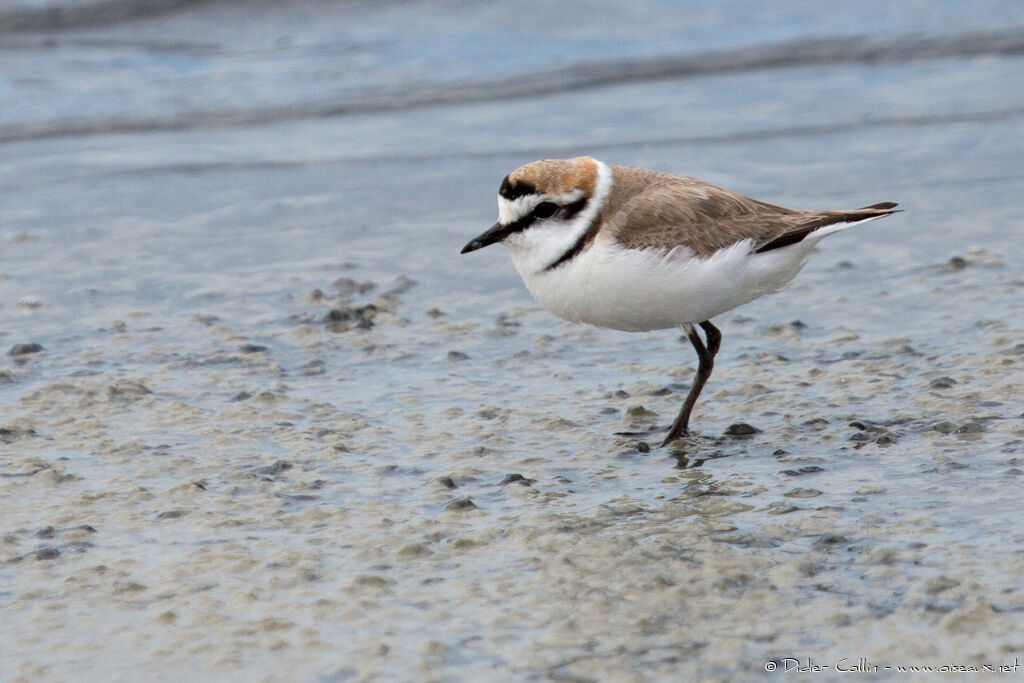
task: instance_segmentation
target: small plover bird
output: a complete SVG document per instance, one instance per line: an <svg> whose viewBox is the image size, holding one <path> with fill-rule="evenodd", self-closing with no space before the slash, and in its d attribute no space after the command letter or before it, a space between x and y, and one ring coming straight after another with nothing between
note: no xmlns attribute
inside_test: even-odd
<svg viewBox="0 0 1024 683"><path fill-rule="evenodd" d="M545 160L528 163L503 178L498 195L498 223L465 245L462 254L499 242L504 243L527 289L545 309L565 319L628 332L682 327L698 355L698 368L691 389L661 446L687 434L691 411L712 370L722 335L709 319L782 287L796 275L820 239L856 224L890 215L898 204L886 202L848 211L810 211L794 210L758 201L695 179L636 167L611 166L587 156L564 160Z"/></svg>

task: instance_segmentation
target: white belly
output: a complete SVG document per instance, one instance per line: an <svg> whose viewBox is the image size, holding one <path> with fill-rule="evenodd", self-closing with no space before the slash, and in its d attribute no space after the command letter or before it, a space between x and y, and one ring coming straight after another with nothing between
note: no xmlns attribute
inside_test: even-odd
<svg viewBox="0 0 1024 683"><path fill-rule="evenodd" d="M641 331L676 327L686 323L699 323L782 287L796 275L817 239L758 254L750 253L751 242L741 242L706 259L695 258L688 249L682 248L667 254L663 251L626 249L611 240L599 238L571 261L549 271L532 269L533 264L511 252L514 263L529 291L544 308L564 319L625 331Z"/></svg>

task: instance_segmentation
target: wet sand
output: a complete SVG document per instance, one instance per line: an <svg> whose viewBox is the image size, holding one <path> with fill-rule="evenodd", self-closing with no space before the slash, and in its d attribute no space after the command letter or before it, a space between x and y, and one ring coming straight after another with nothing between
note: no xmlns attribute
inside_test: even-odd
<svg viewBox="0 0 1024 683"><path fill-rule="evenodd" d="M431 106L405 103L363 114L321 111L332 78L363 94L453 59L437 47L419 63L400 61L402 38L421 47L439 6L338 6L266 17L287 38L272 58L257 15L205 48L213 25L242 11L216 2L128 22L0 33L0 59L54 88L75 56L98 66L80 90L34 101L42 120L5 108L0 183L6 190L0 232L0 576L0 668L6 680L741 680L818 665L829 678L852 666L890 679L900 666L995 667L1024 662L1024 535L1018 529L1024 454L1024 241L1021 94L1024 62L997 46L903 59L744 67L735 72L585 82L563 94L488 95ZM810 208L900 201L906 213L829 238L789 288L719 318L724 349L691 423L696 435L670 449L655 448L661 436L615 436L668 426L689 386L696 360L680 333L624 334L562 323L533 304L500 248L460 257L460 245L493 221L496 183L515 165L548 154L580 153L697 176L769 201ZM692 53L701 65L728 49L756 55L833 28L821 17L793 27L779 8L764 6L765 40L731 14ZM595 68L580 46L578 72L544 54L505 65L494 81L554 82ZM196 69L198 82L258 83L227 103L260 115L232 123L205 90L192 103L177 69ZM699 32L699 15L665 17L665 44L611 51L605 66L667 55L672 30ZM975 31L1015 32L996 4L941 44L979 44ZM122 67L146 84L122 110L87 91L113 88ZM495 13L446 6L454 37L490 25ZM279 92L289 64L325 68L318 82ZM916 19L908 14L873 41L895 46ZM164 95L186 126L146 118ZM450 78L486 82L486 64L469 64ZM85 101L67 135L59 101ZM109 126L120 114L146 126ZM67 51L41 53L47 38Z"/></svg>

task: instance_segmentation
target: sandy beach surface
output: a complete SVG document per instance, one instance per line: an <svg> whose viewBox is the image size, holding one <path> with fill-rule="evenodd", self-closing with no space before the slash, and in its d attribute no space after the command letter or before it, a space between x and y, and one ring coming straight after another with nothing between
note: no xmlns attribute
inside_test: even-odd
<svg viewBox="0 0 1024 683"><path fill-rule="evenodd" d="M1015 2L853 3L844 9L795 2L591 3L336 2L66 2L0 2L0 680L18 681L751 680L809 673L898 678L902 667L931 667L961 681L980 671L1003 680L1024 675L1024 203L1024 5ZM503 174L534 158L578 155L690 175L775 203L822 210L898 200L905 212L828 238L790 287L716 319L725 341L685 441L660 450L660 434L620 436L668 427L689 387L697 359L679 331L630 335L560 322L533 303L500 246L460 257L460 246L495 221L494 196Z"/></svg>

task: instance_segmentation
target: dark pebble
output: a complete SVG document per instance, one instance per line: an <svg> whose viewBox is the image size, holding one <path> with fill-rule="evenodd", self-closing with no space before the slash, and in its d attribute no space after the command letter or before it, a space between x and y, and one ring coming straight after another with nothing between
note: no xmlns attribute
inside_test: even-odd
<svg viewBox="0 0 1024 683"><path fill-rule="evenodd" d="M618 390L612 395L616 398L622 399L629 398L630 394L623 390Z"/></svg>
<svg viewBox="0 0 1024 683"><path fill-rule="evenodd" d="M444 487L450 489L454 489L458 487L450 476L438 477L437 481Z"/></svg>
<svg viewBox="0 0 1024 683"><path fill-rule="evenodd" d="M816 546L829 548L843 545L847 545L851 542L848 538L842 535L834 534L824 534L815 541Z"/></svg>
<svg viewBox="0 0 1024 683"><path fill-rule="evenodd" d="M761 430L746 423L734 423L725 430L724 434L728 436L749 436L761 432Z"/></svg>
<svg viewBox="0 0 1024 683"><path fill-rule="evenodd" d="M518 473L512 473L505 476L499 485L505 485L515 483L525 486L531 486L534 480L529 479Z"/></svg>
<svg viewBox="0 0 1024 683"><path fill-rule="evenodd" d="M477 507L470 498L462 498L451 501L445 509L449 511L462 511L474 509L477 509Z"/></svg>
<svg viewBox="0 0 1024 683"><path fill-rule="evenodd" d="M241 346L239 350L243 353L258 353L267 351L268 347L261 345L248 343Z"/></svg>
<svg viewBox="0 0 1024 683"><path fill-rule="evenodd" d="M330 330L336 332L344 332L350 329L349 323L360 329L371 329L378 310L374 304L368 304L363 306L338 308L331 309L325 314L324 321Z"/></svg>
<svg viewBox="0 0 1024 683"><path fill-rule="evenodd" d="M777 449L771 454L776 457L781 456L787 455L790 453L789 452L785 450L780 448L781 449Z"/></svg>
<svg viewBox="0 0 1024 683"><path fill-rule="evenodd" d="M949 389L958 383L955 380L949 377L941 377L931 381L930 388L935 389Z"/></svg>
<svg viewBox="0 0 1024 683"><path fill-rule="evenodd" d="M38 343L29 343L25 344L15 344L7 353L8 356L16 357L39 353L45 349Z"/></svg>
<svg viewBox="0 0 1024 683"><path fill-rule="evenodd" d="M46 539L53 538L56 534L56 529L52 526L48 526L43 528L36 532L35 536L38 538Z"/></svg>
<svg viewBox="0 0 1024 683"><path fill-rule="evenodd" d="M781 473L790 476L798 476L820 472L824 471L824 469L818 466L804 466L806 467L801 467L795 470L789 469L790 470L785 470Z"/></svg>
<svg viewBox="0 0 1024 683"><path fill-rule="evenodd" d="M49 547L42 548L34 552L34 557L39 560L47 560L57 558L61 553L57 548Z"/></svg>
<svg viewBox="0 0 1024 683"><path fill-rule="evenodd" d="M290 462L283 460L279 460L270 465L269 465L256 468L252 471L256 474L275 476L294 467Z"/></svg>
<svg viewBox="0 0 1024 683"><path fill-rule="evenodd" d="M300 375L309 377L322 375L326 373L326 365L324 361L319 359L315 359L307 362L300 366L301 371Z"/></svg>
<svg viewBox="0 0 1024 683"><path fill-rule="evenodd" d="M510 328L514 328L521 327L521 323L513 319L509 318L507 314L503 313L496 316L496 324L500 327Z"/></svg>
<svg viewBox="0 0 1024 683"><path fill-rule="evenodd" d="M651 449L650 445L647 443L642 441L637 443L636 448L640 453L649 453Z"/></svg>
<svg viewBox="0 0 1024 683"><path fill-rule="evenodd" d="M186 513L182 510L170 510L158 514L156 519L175 519L183 517Z"/></svg>
<svg viewBox="0 0 1024 683"><path fill-rule="evenodd" d="M947 263L947 268L951 271L957 271L962 270L968 265L968 261L964 258L959 256L953 256Z"/></svg>
<svg viewBox="0 0 1024 683"><path fill-rule="evenodd" d="M241 391L233 397L227 400L230 402L240 402L245 401L252 398L252 394L244 391Z"/></svg>
<svg viewBox="0 0 1024 683"><path fill-rule="evenodd" d="M460 351L453 351L448 351L447 358L450 361L461 361L468 360L469 358L468 354Z"/></svg>

